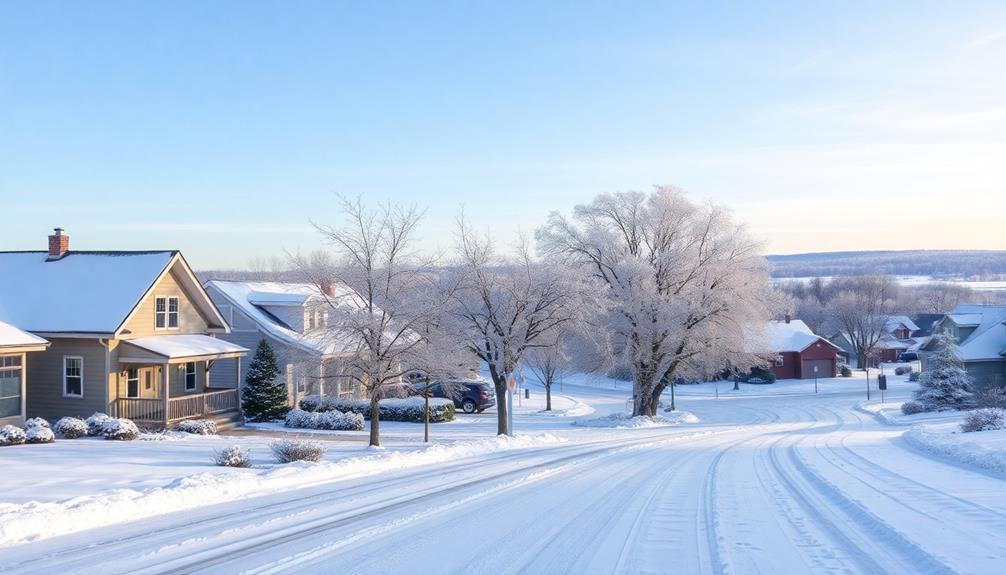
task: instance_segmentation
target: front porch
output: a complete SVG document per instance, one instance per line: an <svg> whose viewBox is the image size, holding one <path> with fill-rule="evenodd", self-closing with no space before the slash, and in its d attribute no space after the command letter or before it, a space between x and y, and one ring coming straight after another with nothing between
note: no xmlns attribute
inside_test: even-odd
<svg viewBox="0 0 1006 575"><path fill-rule="evenodd" d="M234 358L238 363L247 350L224 341L204 336L164 336L125 341L121 346L118 359L120 366L118 392L109 409L115 417L128 418L142 425L169 427L176 422L187 419L238 416L240 408L239 395L240 381L235 377L234 387L210 387L210 371L216 360Z"/></svg>

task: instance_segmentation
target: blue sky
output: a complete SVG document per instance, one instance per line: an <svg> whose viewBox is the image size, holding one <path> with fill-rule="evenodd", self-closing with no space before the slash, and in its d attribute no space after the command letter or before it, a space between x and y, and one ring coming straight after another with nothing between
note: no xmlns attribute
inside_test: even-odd
<svg viewBox="0 0 1006 575"><path fill-rule="evenodd" d="M250 258L321 247L308 221L337 222L334 193L427 207L423 241L430 247L451 245L453 220L462 206L471 222L503 241L541 224L550 210L567 210L603 192L676 184L696 198L727 204L774 253L854 249L1005 248L1006 149L1006 3L996 2L549 3L111 2L7 2L0 4L0 197L3 201L2 249L43 249L49 228L65 226L77 249L181 248L195 267L245 267Z"/></svg>

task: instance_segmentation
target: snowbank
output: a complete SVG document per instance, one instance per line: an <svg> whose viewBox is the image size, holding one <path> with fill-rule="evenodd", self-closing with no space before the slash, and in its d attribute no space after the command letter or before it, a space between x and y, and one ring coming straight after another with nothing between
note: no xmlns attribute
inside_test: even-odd
<svg viewBox="0 0 1006 575"><path fill-rule="evenodd" d="M54 502L31 502L20 504L0 504L0 547L202 506L273 493L277 491L383 472L412 468L495 452L561 443L566 441L549 433L511 437L501 436L483 440L434 445L418 451L380 451L370 455L331 462L287 464L248 469L236 469L221 473L203 473L181 478L160 487L144 489L121 489Z"/></svg>
<svg viewBox="0 0 1006 575"><path fill-rule="evenodd" d="M903 434L903 438L911 445L919 449L963 463L1006 474L1006 430L967 433L955 432L956 426L937 426L918 425Z"/></svg>
<svg viewBox="0 0 1006 575"><path fill-rule="evenodd" d="M863 401L856 404L855 409L873 416L881 423L885 425L904 426L915 425L921 423L939 423L960 420L965 412L957 411L926 412L910 415L903 414L901 410L902 401L884 403Z"/></svg>
<svg viewBox="0 0 1006 575"><path fill-rule="evenodd" d="M638 416L632 417L623 413L616 413L603 417L575 420L572 425L588 427L631 429L661 427L686 423L696 423L700 421L698 417L688 411L672 411L665 414L651 417L645 416Z"/></svg>

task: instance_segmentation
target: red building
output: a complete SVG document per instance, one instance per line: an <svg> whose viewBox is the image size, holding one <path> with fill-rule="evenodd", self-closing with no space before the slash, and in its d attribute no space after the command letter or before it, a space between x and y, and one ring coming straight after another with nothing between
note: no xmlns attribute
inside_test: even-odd
<svg viewBox="0 0 1006 575"><path fill-rule="evenodd" d="M802 320L793 320L787 315L784 322L770 321L765 332L771 349L777 354L771 369L778 379L807 379L837 377L837 369L839 348L824 338L814 334Z"/></svg>

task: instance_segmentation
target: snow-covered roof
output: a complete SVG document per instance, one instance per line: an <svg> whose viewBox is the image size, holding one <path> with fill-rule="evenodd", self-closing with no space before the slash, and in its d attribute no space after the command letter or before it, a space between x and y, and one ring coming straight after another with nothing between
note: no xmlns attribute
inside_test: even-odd
<svg viewBox="0 0 1006 575"><path fill-rule="evenodd" d="M47 340L21 330L11 325L4 322L0 322L0 348L44 346L48 344Z"/></svg>
<svg viewBox="0 0 1006 575"><path fill-rule="evenodd" d="M765 330L765 339L771 351L779 353L786 352L801 352L818 340L822 340L835 347L832 343L817 335L801 320L796 319L789 322L771 321L767 323Z"/></svg>
<svg viewBox="0 0 1006 575"><path fill-rule="evenodd" d="M312 283L252 282L211 280L204 285L208 289L213 289L222 295L232 304L243 312L265 332L279 340L298 347L308 352L320 355L337 355L354 352L357 348L356 343L347 337L338 335L334 330L318 329L305 334L292 329L263 307L274 305L296 305L295 301L300 300L302 306L312 301L325 302L327 297ZM335 301L340 305L359 305L360 301L354 292L347 286L338 285L336 289Z"/></svg>
<svg viewBox="0 0 1006 575"><path fill-rule="evenodd" d="M162 356L171 359L206 356L245 354L250 350L221 339L204 335L193 334L189 335L178 335L143 337L124 341L126 343Z"/></svg>
<svg viewBox="0 0 1006 575"><path fill-rule="evenodd" d="M903 339L898 339L888 334L884 334L879 338L874 347L876 349L896 349L907 350L917 343L915 340L911 338L902 340Z"/></svg>
<svg viewBox="0 0 1006 575"><path fill-rule="evenodd" d="M947 316L958 325L976 326L973 332L964 340L958 343L957 353L961 360L969 361L1001 359L1006 350L1006 306L991 306L967 304L960 304ZM967 317L970 323L961 324L954 317Z"/></svg>
<svg viewBox="0 0 1006 575"><path fill-rule="evenodd" d="M910 332L914 332L920 329L907 315L893 315L888 317L885 327L885 332L891 332L898 328L899 326L904 325Z"/></svg>
<svg viewBox="0 0 1006 575"><path fill-rule="evenodd" d="M59 260L47 261L48 252L0 252L0 267L6 279L0 282L0 319L32 332L66 332L111 333L116 330L173 258L176 252L168 251L146 252L89 252L69 251Z"/></svg>
<svg viewBox="0 0 1006 575"><path fill-rule="evenodd" d="M977 326L981 323L982 317L982 313L952 313L946 316L958 326L969 327Z"/></svg>

